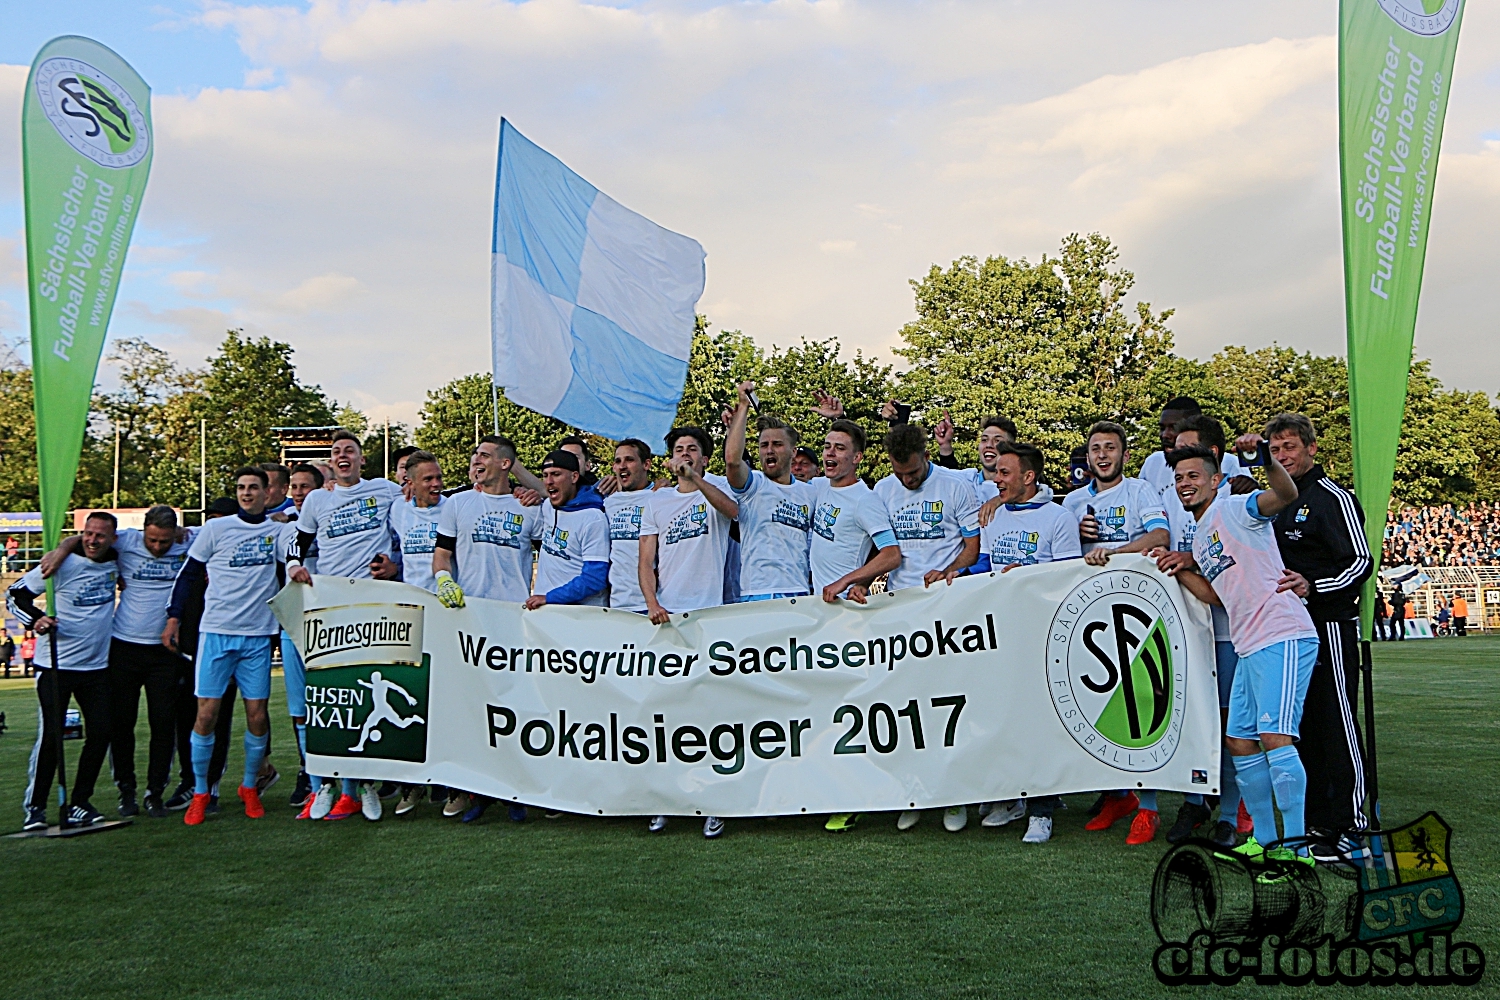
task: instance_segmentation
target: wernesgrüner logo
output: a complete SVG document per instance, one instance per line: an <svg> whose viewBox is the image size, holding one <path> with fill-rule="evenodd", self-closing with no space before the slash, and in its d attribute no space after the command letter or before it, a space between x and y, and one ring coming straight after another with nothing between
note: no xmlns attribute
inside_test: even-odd
<svg viewBox="0 0 1500 1000"><path fill-rule="evenodd" d="M1310 866L1297 861L1255 860L1199 838L1169 850L1157 867L1151 892L1152 922L1161 943L1152 957L1155 976L1166 985L1232 985L1249 976L1261 985L1396 985L1474 985L1483 977L1486 959L1478 945L1452 940L1463 916L1464 895L1453 871L1450 850L1453 829L1432 811L1404 827L1368 835L1339 849L1339 860Z"/></svg>
<svg viewBox="0 0 1500 1000"><path fill-rule="evenodd" d="M331 666L337 663L385 663L415 665L422 661L424 606L416 604L371 604L333 606L306 610L303 617L303 639L301 651L308 666Z"/></svg>
<svg viewBox="0 0 1500 1000"><path fill-rule="evenodd" d="M1079 745L1100 760L1124 771L1145 772L1160 768L1170 760L1179 743L1185 702L1185 638L1182 615L1157 577L1134 571L1113 570L1100 573L1079 584L1059 607L1050 627L1047 649L1047 673L1051 697L1062 724Z"/></svg>
<svg viewBox="0 0 1500 1000"><path fill-rule="evenodd" d="M35 72L35 86L43 112L62 138L78 153L105 167L128 168L142 161L148 153L151 139L144 114L127 91L111 78L86 62L73 58L59 57L44 61Z"/></svg>

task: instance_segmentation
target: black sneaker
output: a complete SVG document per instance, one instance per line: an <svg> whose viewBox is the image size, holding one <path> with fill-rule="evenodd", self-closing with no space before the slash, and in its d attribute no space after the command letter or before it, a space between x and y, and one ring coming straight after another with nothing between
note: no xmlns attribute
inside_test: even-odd
<svg viewBox="0 0 1500 1000"><path fill-rule="evenodd" d="M1237 839L1235 823L1225 820L1221 820L1216 824L1212 833L1209 838L1211 842L1218 846L1228 849L1235 848Z"/></svg>
<svg viewBox="0 0 1500 1000"><path fill-rule="evenodd" d="M312 793L311 790L310 777L305 770L299 770L290 799L290 806L298 808L303 806Z"/></svg>
<svg viewBox="0 0 1500 1000"><path fill-rule="evenodd" d="M118 812L123 817L133 817L139 814L140 810L137 801L134 788L121 788Z"/></svg>
<svg viewBox="0 0 1500 1000"><path fill-rule="evenodd" d="M267 762L257 776L256 783L257 792L262 795L279 780L280 775L274 765Z"/></svg>
<svg viewBox="0 0 1500 1000"><path fill-rule="evenodd" d="M25 822L22 829L26 832L41 831L49 828L45 808L35 807L27 807Z"/></svg>
<svg viewBox="0 0 1500 1000"><path fill-rule="evenodd" d="M205 810L206 814L217 814L219 810L219 796L215 794L210 797L209 803Z"/></svg>
<svg viewBox="0 0 1500 1000"><path fill-rule="evenodd" d="M73 804L67 811L67 824L72 827L89 826L104 819L103 815L89 803Z"/></svg>
<svg viewBox="0 0 1500 1000"><path fill-rule="evenodd" d="M1085 814L1089 818L1093 818L1099 815L1110 796L1110 792L1101 792Z"/></svg>
<svg viewBox="0 0 1500 1000"><path fill-rule="evenodd" d="M168 811L176 811L185 810L191 802L194 792L194 786L192 782L182 781L171 796L165 801L164 806Z"/></svg>
<svg viewBox="0 0 1500 1000"><path fill-rule="evenodd" d="M383 800L394 798L402 794L402 787L399 782L389 781L383 781L379 787L377 793L378 797Z"/></svg>
<svg viewBox="0 0 1500 1000"><path fill-rule="evenodd" d="M168 817L168 812L161 800L159 793L148 791L143 800L144 808L148 817L159 819Z"/></svg>
<svg viewBox="0 0 1500 1000"><path fill-rule="evenodd" d="M1204 805L1188 802L1184 802L1180 808L1175 821L1166 834L1167 841L1172 844L1179 844L1190 838L1196 829L1208 821L1212 812Z"/></svg>

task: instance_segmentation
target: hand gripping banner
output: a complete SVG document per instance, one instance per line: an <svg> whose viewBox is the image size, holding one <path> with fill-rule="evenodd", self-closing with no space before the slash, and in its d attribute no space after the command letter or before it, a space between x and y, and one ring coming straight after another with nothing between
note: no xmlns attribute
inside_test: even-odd
<svg viewBox="0 0 1500 1000"><path fill-rule="evenodd" d="M872 596L867 607L803 597L692 612L659 627L634 613L567 606L524 612L517 604L472 600L465 609L445 609L431 594L399 583L315 577L313 586L289 585L272 603L307 663L308 770L325 776L439 783L530 805L596 815L654 814L744 816L927 808L1028 796L1126 787L1216 794L1220 740L1212 631L1208 609L1142 557L1116 557L1106 569L1072 561L959 580L953 586Z"/></svg>

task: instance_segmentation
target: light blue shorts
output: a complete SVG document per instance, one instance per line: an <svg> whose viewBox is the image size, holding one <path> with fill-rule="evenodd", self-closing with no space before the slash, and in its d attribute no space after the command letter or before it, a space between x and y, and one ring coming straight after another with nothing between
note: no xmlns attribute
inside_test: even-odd
<svg viewBox="0 0 1500 1000"><path fill-rule="evenodd" d="M1230 641L1215 641L1216 671L1219 694L1219 704L1221 709L1230 707L1233 682L1239 658Z"/></svg>
<svg viewBox="0 0 1500 1000"><path fill-rule="evenodd" d="M201 698L222 698L232 677L236 681L242 698L249 700L269 699L273 636L245 636L205 632L200 634L196 660L195 695Z"/></svg>
<svg viewBox="0 0 1500 1000"><path fill-rule="evenodd" d="M294 718L306 718L306 694L305 667L302 659L288 633L283 631L280 636L280 646L282 658L288 710L289 715Z"/></svg>
<svg viewBox="0 0 1500 1000"><path fill-rule="evenodd" d="M1319 639L1312 637L1287 640L1239 658L1230 696L1227 736L1256 741L1261 733L1273 733L1297 737L1305 699L1319 649Z"/></svg>
<svg viewBox="0 0 1500 1000"><path fill-rule="evenodd" d="M800 592L794 592L746 595L742 595L739 599L737 603L749 603L788 598L808 596L809 592L804 591Z"/></svg>

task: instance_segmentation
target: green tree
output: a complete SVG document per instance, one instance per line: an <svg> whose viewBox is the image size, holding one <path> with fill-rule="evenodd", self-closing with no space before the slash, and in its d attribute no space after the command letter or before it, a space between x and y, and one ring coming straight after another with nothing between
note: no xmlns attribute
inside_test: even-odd
<svg viewBox="0 0 1500 1000"><path fill-rule="evenodd" d="M421 421L415 433L415 443L439 457L447 485L459 485L466 481L468 465L477 437L492 433L496 411L492 397L491 376L487 373L477 373L456 379L428 393L420 414ZM519 458L528 468L536 469L545 455L561 438L579 432L562 422L510 402L502 391L498 396L499 432L515 441ZM591 451L598 455L602 452L591 441Z"/></svg>
<svg viewBox="0 0 1500 1000"><path fill-rule="evenodd" d="M1310 417L1318 431L1319 460L1330 475L1345 485L1352 481L1347 369L1344 360L1335 356L1318 356L1275 344L1254 351L1231 345L1213 356L1207 366L1219 393L1219 408L1212 412L1224 422L1229 435L1261 431L1266 420L1281 412L1298 412Z"/></svg>

